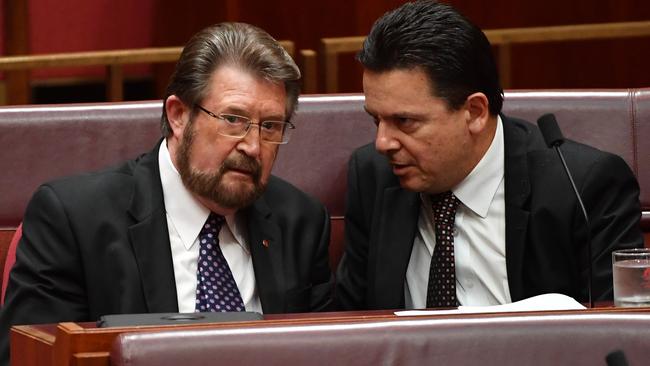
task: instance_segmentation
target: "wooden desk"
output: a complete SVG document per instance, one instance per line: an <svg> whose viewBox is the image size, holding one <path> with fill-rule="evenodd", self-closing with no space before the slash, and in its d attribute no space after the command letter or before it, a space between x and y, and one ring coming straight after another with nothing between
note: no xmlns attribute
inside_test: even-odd
<svg viewBox="0 0 650 366"><path fill-rule="evenodd" d="M263 327L328 324L345 324L369 322L381 322L401 320L406 318L394 315L392 311L369 311L365 312L345 312L273 315L264 315L265 320L258 321L181 325L151 326L97 328L94 323L76 323L68 322L56 324L14 326L11 332L12 365L18 366L29 365L109 365L109 354L113 341L119 334L129 332L152 332L166 330L185 329L248 328ZM563 311L527 312L516 313L518 316L572 314L570 315L614 313L650 313L650 308L616 308L608 307L581 310ZM431 315L420 317L408 317L413 319L488 318L511 316L515 313L489 313L491 314L475 314Z"/></svg>

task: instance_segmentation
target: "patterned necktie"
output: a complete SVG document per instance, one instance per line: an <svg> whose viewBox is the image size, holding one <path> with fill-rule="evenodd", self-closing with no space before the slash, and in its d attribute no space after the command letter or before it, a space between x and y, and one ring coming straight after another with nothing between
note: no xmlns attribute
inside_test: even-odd
<svg viewBox="0 0 650 366"><path fill-rule="evenodd" d="M244 311L245 309L239 290L226 260L220 248L218 236L220 230L225 220L223 216L211 213L205 223L199 235L200 250L197 268L197 283L195 312L215 312Z"/></svg>
<svg viewBox="0 0 650 366"><path fill-rule="evenodd" d="M457 198L449 191L432 197L435 226L436 243L431 260L426 304L427 308L444 307L454 307L458 306L456 294L456 287L453 236L455 215L458 204Z"/></svg>

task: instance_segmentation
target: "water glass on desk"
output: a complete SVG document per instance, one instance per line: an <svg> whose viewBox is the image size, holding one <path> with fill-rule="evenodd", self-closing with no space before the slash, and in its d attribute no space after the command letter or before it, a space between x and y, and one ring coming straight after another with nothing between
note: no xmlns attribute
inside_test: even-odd
<svg viewBox="0 0 650 366"><path fill-rule="evenodd" d="M650 306L650 248L639 248L635 249L616 250L612 253L614 304L618 307L641 307Z"/></svg>

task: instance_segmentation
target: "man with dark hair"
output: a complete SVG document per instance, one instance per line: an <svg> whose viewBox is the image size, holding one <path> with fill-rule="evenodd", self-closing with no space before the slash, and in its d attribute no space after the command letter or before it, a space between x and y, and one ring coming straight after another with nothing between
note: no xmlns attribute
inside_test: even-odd
<svg viewBox="0 0 650 366"><path fill-rule="evenodd" d="M8 362L8 333L10 325L72 321L94 321L104 314L212 311L253 311L271 313L319 311L328 307L333 280L328 266L329 218L323 205L270 173L280 144L288 142L293 125L289 122L298 101L300 72L290 56L270 35L256 27L240 23L224 23L201 30L184 48L168 87L163 109L162 128L164 137L152 151L122 165L99 172L56 180L38 188L24 215L23 230L0 318L0 334L3 362Z"/></svg>
<svg viewBox="0 0 650 366"><path fill-rule="evenodd" d="M450 6L432 1L416 1L383 15L374 25L358 57L364 68L363 83L366 109L377 125L376 143L356 150L349 163L345 253L337 272L337 300L342 309L425 308L503 304L545 293L562 293L586 303L588 278L587 229L556 152L546 147L537 126L500 114L503 96L489 42L482 32ZM618 156L570 141L563 148L590 216L594 288L593 295L596 300L612 299L611 254L613 249L640 247L644 244L639 225L640 211L638 183L626 163Z"/></svg>

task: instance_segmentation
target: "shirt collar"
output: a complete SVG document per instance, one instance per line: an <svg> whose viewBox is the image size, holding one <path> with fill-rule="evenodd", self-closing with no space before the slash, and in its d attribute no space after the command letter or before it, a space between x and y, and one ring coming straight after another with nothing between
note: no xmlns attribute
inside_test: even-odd
<svg viewBox="0 0 650 366"><path fill-rule="evenodd" d="M180 176L175 166L173 165L167 145L165 140L160 146L158 159L159 163L161 181L167 215L174 226L184 246L188 250L192 247L211 211L201 204L184 185ZM248 249L238 228L241 224L234 213L225 217L227 227L239 245L241 245L247 252Z"/></svg>
<svg viewBox="0 0 650 366"><path fill-rule="evenodd" d="M498 115L497 122L496 131L490 146L479 162L465 179L458 184L452 191L459 200L461 202L472 211L481 217L485 218L491 203L504 176L504 142L502 120Z"/></svg>

